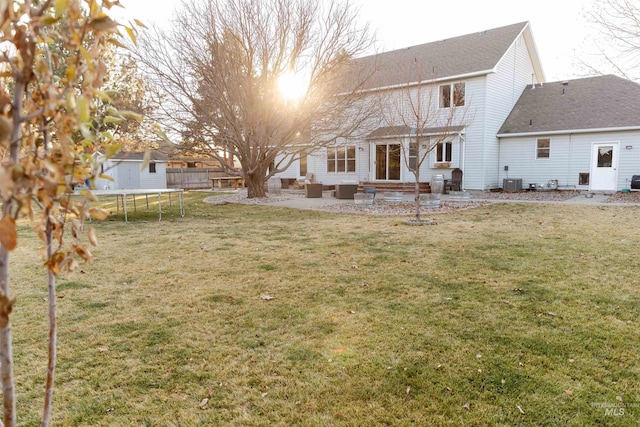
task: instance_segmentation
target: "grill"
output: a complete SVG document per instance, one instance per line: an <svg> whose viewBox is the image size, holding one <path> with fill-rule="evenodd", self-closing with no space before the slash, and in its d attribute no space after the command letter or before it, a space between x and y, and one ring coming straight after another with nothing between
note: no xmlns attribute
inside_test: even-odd
<svg viewBox="0 0 640 427"><path fill-rule="evenodd" d="M640 190L640 175L633 175L631 181L631 189L636 189Z"/></svg>

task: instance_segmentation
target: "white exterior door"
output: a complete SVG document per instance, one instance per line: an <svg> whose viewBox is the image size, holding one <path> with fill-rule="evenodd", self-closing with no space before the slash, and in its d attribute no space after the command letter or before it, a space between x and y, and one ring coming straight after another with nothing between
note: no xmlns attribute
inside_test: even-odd
<svg viewBox="0 0 640 427"><path fill-rule="evenodd" d="M618 142L613 143L594 143L592 149L590 175L590 185L589 189L593 191L613 191L617 190L616 186L617 180L618 159L619 157Z"/></svg>

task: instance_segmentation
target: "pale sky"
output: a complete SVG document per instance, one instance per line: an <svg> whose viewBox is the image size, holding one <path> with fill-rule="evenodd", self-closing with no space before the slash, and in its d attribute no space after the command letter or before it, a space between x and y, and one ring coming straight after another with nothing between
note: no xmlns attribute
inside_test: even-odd
<svg viewBox="0 0 640 427"><path fill-rule="evenodd" d="M362 21L368 21L375 31L380 50L392 50L526 21L530 22L547 81L551 82L584 76L584 72L577 64L577 59L591 42L593 32L583 15L590 10L595 0L382 0L351 0L353 4L360 7ZM181 3L175 0L120 0L127 9L127 16L132 16L146 23L153 22L161 25L170 21L174 8Z"/></svg>

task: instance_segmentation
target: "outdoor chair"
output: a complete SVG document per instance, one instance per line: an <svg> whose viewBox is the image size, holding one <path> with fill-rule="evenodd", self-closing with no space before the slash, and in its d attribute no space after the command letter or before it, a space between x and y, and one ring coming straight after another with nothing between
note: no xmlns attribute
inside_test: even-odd
<svg viewBox="0 0 640 427"><path fill-rule="evenodd" d="M463 170L457 168L452 171L452 180L445 180L444 189L446 194L448 190L455 191L462 191L462 184Z"/></svg>
<svg viewBox="0 0 640 427"><path fill-rule="evenodd" d="M314 174L312 173L307 173L305 177L301 178L298 178L296 183L299 187L304 188L305 184L312 183L314 182Z"/></svg>

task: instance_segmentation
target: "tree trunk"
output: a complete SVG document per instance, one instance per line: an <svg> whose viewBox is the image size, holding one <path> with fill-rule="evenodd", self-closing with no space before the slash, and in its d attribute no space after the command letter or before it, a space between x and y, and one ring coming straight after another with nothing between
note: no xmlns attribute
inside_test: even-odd
<svg viewBox="0 0 640 427"><path fill-rule="evenodd" d="M56 277L49 269L48 274L48 288L49 310L49 331L48 354L48 360L45 391L44 407L41 426L45 427L49 425L51 419L53 399L54 381L54 377L56 361L57 332L56 315L56 297L55 293ZM50 220L47 224L46 236L47 242L47 255L49 259L53 254L52 248L53 238Z"/></svg>
<svg viewBox="0 0 640 427"><path fill-rule="evenodd" d="M417 223L421 222L420 213L420 186L418 177L416 175L416 179L414 191L415 213L415 218Z"/></svg>
<svg viewBox="0 0 640 427"><path fill-rule="evenodd" d="M9 253L5 248L0 245L0 296L2 300L2 304L0 304L0 373L2 380L3 408L3 421L5 427L11 427L16 425L16 415L13 374L12 339L12 335L10 319L10 301L8 296L9 292Z"/></svg>
<svg viewBox="0 0 640 427"><path fill-rule="evenodd" d="M259 198L266 197L266 191L265 187L266 179L263 175L259 174L247 174L245 182L247 187L248 194L248 198Z"/></svg>
<svg viewBox="0 0 640 427"><path fill-rule="evenodd" d="M418 224L421 220L420 215L420 180L419 165L417 165L414 174L415 179L414 196L415 219Z"/></svg>

